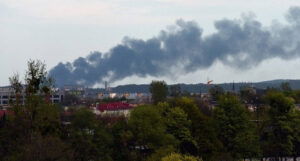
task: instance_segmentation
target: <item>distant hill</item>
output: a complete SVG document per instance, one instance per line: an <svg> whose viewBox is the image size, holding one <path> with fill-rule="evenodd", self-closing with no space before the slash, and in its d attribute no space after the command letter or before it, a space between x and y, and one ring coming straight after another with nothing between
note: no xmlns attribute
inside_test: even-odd
<svg viewBox="0 0 300 161"><path fill-rule="evenodd" d="M293 80L277 79L279 80L274 80L258 82L247 82L229 83L213 84L209 86L218 85L228 91L229 90L233 90L233 89L237 91L240 90L241 87L246 86L251 86L262 89L265 89L269 87L278 88L280 87L281 83L285 82L289 82L292 89L300 89L300 80ZM145 93L149 92L149 84L140 84L138 85L134 84L131 84L127 85L122 85L114 87L111 88L111 92L123 93L127 92L132 93L138 92L139 93ZM200 93L198 92L204 93L208 92L209 87L207 84L200 83L198 84L177 84L180 85L182 91L186 91L196 93ZM99 90L104 91L103 89L99 89Z"/></svg>

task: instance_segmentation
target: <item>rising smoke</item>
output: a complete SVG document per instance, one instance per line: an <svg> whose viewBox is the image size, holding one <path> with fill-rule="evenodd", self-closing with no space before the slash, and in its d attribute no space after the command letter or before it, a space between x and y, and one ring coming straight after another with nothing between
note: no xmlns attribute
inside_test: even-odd
<svg viewBox="0 0 300 161"><path fill-rule="evenodd" d="M58 86L69 84L78 84L91 86L97 83L100 83L106 80L112 82L126 78L126 77L136 75L140 77L151 76L163 76L175 74L173 69L177 69L186 73L210 67L215 61L219 60L224 64L235 68L244 69L248 69L260 63L264 60L277 57L283 59L290 59L300 56L300 7L291 7L286 17L288 23L285 25L279 23L275 23L269 27L265 27L251 16L245 16L238 20L223 19L215 22L216 33L206 36L202 36L202 29L198 26L196 22L190 21L178 20L172 30L162 31L157 36L147 40L135 39L125 37L121 44L114 47L107 53L93 52L85 58L81 57L72 62L60 63L50 71L50 76L54 77Z"/></svg>

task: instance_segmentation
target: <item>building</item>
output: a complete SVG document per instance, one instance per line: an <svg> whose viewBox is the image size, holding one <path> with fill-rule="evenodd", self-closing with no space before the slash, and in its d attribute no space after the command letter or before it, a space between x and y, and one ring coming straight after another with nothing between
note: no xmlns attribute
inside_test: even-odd
<svg viewBox="0 0 300 161"><path fill-rule="evenodd" d="M93 108L94 113L98 115L105 116L123 116L128 117L130 112L130 110L134 108L134 106L130 104L121 102L112 102L114 103L109 103L97 105L94 107Z"/></svg>
<svg viewBox="0 0 300 161"><path fill-rule="evenodd" d="M65 92L63 90L59 89L53 89L53 92L51 96L50 97L51 102L54 103L60 103L64 100Z"/></svg>
<svg viewBox="0 0 300 161"><path fill-rule="evenodd" d="M10 86L3 86L5 87L0 87L0 107L5 109L5 108L9 107L9 104L11 100L12 100L12 101L16 99L15 96L13 88ZM21 94L20 99L21 102L24 103L24 95L25 97L24 92L22 92L23 94Z"/></svg>
<svg viewBox="0 0 300 161"><path fill-rule="evenodd" d="M106 99L111 98L109 99L117 98L119 99L124 98L128 100L146 101L152 100L151 99L151 94L149 93L116 93L108 92L104 92L102 93L98 93L97 98L101 100L102 99Z"/></svg>
<svg viewBox="0 0 300 161"><path fill-rule="evenodd" d="M76 85L67 85L69 86L65 86L60 90L62 90L66 93L64 94L73 95L81 98L85 96L85 90L87 89L82 86Z"/></svg>
<svg viewBox="0 0 300 161"><path fill-rule="evenodd" d="M10 102L16 100L16 98L14 90L11 86L3 86L5 87L0 87L0 108L5 108L9 107ZM51 102L54 103L59 103L63 101L64 97L64 91L57 89L53 89L53 92L51 96L50 97ZM23 90L20 96L20 101L23 105L25 102L25 91Z"/></svg>

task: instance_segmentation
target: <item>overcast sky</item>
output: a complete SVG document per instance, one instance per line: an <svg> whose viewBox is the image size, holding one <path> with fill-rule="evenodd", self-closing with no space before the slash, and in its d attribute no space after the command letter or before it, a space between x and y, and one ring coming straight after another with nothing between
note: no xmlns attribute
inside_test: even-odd
<svg viewBox="0 0 300 161"><path fill-rule="evenodd" d="M17 72L23 77L27 60L32 59L39 59L45 61L49 70L60 62L72 61L81 56L85 56L94 51L98 51L105 52L117 44L121 43L124 36L135 38L148 39L158 34L160 30L165 29L179 19L196 21L203 29L205 35L215 32L214 21L225 18L232 19L236 19L244 15L255 14L257 19L266 27L276 20L282 23L286 23L284 17L290 7L300 5L300 0L187 0L0 0L0 85L8 85L8 77ZM276 59L268 59L256 67L245 70L234 69L217 62L208 69L204 69L178 77L164 77L156 78L152 77L140 78L136 76L127 77L123 80L116 82L112 85L131 83L148 83L153 79L163 79L170 83L204 83L208 77L216 82L258 81L276 79L300 79L300 58L287 61Z"/></svg>

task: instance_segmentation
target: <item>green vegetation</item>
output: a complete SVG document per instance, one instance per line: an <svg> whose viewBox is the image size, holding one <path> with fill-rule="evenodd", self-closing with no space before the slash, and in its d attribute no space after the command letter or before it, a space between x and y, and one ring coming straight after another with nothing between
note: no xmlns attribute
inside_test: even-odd
<svg viewBox="0 0 300 161"><path fill-rule="evenodd" d="M162 157L162 161L200 161L202 160L196 157L184 155L175 153L173 153L169 155L163 158Z"/></svg>
<svg viewBox="0 0 300 161"><path fill-rule="evenodd" d="M152 100L154 104L158 104L157 103L165 101L168 94L168 89L167 84L163 81L152 81L152 83L150 85L150 91L152 95Z"/></svg>
<svg viewBox="0 0 300 161"><path fill-rule="evenodd" d="M220 96L219 105L214 111L214 118L218 136L224 147L224 151L227 155L228 160L238 160L242 158L248 158L255 157L259 156L259 149L258 136L256 135L255 128L254 124L250 120L250 116L247 110L246 110L235 96L228 94Z"/></svg>
<svg viewBox="0 0 300 161"><path fill-rule="evenodd" d="M299 101L299 91L292 91L287 84L283 84L280 90L270 90L264 94L258 94L250 87L243 88L240 94L234 93L227 93L217 86L211 89L212 98L182 97L179 87L174 87L171 91L173 97L167 98L168 89L165 82L155 81L151 83L151 91L153 95L153 104L139 105L132 110L128 118L107 119L96 115L87 108L70 108L65 112L62 108L49 102L52 86L51 79L47 78L44 64L38 61L30 61L24 87L16 74L9 79L16 94L16 101L11 102L12 108L7 116L0 119L0 161L7 161L203 161L237 161L247 159L254 159L271 158L276 161L283 160L288 157L296 158L300 156L300 111L295 106L295 102ZM26 90L26 100L24 104L19 102L18 98L22 90ZM204 99L217 100L215 105ZM256 106L255 108L247 108L249 103ZM77 98L68 98L71 102Z"/></svg>

